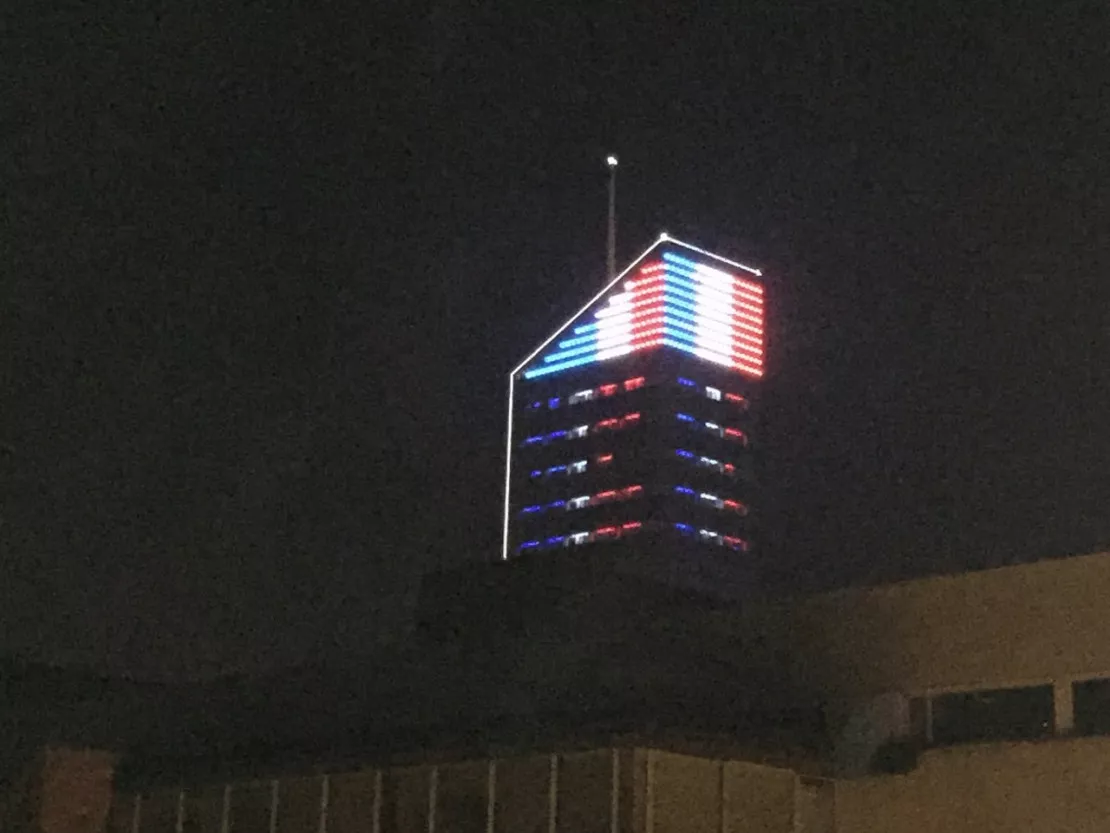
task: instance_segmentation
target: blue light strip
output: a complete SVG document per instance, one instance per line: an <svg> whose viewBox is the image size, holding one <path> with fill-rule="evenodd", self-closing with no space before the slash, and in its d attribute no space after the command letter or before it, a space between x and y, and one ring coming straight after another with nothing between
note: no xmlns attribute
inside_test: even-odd
<svg viewBox="0 0 1110 833"><path fill-rule="evenodd" d="M668 290L685 297L705 303L710 300L715 304L732 309L738 309L727 291L714 288L710 285L694 283L674 275L672 271L668 269L666 284ZM720 298L710 297L714 292L721 296Z"/></svg>
<svg viewBox="0 0 1110 833"><path fill-rule="evenodd" d="M592 335L585 335L560 341L557 345L559 349L565 349L582 344L589 343L595 341L596 336Z"/></svg>
<svg viewBox="0 0 1110 833"><path fill-rule="evenodd" d="M557 372L567 369L580 366L591 363L597 360L596 353L570 361L526 371L524 375L526 379L531 379Z"/></svg>

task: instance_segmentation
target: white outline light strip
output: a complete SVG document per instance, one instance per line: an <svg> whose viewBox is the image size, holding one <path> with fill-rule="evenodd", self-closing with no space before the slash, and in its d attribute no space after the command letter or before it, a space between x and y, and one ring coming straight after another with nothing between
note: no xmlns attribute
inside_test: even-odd
<svg viewBox="0 0 1110 833"><path fill-rule="evenodd" d="M664 233L609 282L510 371L508 398L508 421L506 435L506 457L502 561L509 558L509 547L511 466L513 427L513 412L515 389L515 376L528 364L614 286L623 279L649 254L661 244L671 243L759 277L763 276L762 270L734 261ZM662 342L696 355L703 352L664 336ZM733 362L728 363L737 369L761 377L762 371ZM758 329L736 322L719 322L762 334L762 326ZM712 361L720 362L721 358L702 355ZM709 320L721 321L714 315L708 315ZM702 266L708 271L712 271L711 267ZM696 311L704 315L706 311Z"/></svg>
<svg viewBox="0 0 1110 833"><path fill-rule="evenodd" d="M510 372L509 377L508 410L508 425L506 439L505 493L504 502L503 541L502 560L507 560L509 553L510 501L513 421L514 391L514 374Z"/></svg>
<svg viewBox="0 0 1110 833"><path fill-rule="evenodd" d="M674 243L685 247L691 250L710 257L734 267L742 269L761 278L763 274L761 270L746 265L729 259L675 238L668 235L663 235L659 240Z"/></svg>
<svg viewBox="0 0 1110 833"><path fill-rule="evenodd" d="M514 375L518 373L553 341L569 326L599 300L615 285L622 279L654 249L662 243L670 240L670 238L661 237L641 253L629 266L610 281L553 333L536 348L510 372Z"/></svg>

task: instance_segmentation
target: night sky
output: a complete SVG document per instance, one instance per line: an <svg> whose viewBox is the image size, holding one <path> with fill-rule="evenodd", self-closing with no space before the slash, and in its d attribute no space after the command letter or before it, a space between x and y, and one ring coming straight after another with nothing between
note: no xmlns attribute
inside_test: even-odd
<svg viewBox="0 0 1110 833"><path fill-rule="evenodd" d="M421 572L499 551L506 371L604 283L606 152L619 153L619 261L632 258L663 231L765 269L772 318L761 444L766 482L762 554L780 580L797 588L855 583L1092 551L1110 544L1110 20L1100 3L935 3L833 4L823 10L777 2L743 3L731 17L694 16L673 5L414 3L340 3L316 12L278 4L112 4L55 12L38 3L7 11L0 71L0 289L0 651L142 676L251 671L365 650L400 633Z"/></svg>

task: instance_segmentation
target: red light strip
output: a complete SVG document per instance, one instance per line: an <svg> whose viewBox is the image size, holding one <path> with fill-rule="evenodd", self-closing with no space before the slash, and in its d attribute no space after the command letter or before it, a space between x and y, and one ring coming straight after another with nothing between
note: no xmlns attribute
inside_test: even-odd
<svg viewBox="0 0 1110 833"><path fill-rule="evenodd" d="M590 499L590 506L597 502L604 502L615 498L626 499L630 499L643 491L643 486L639 484L635 484L618 490L607 490L594 495Z"/></svg>
<svg viewBox="0 0 1110 833"><path fill-rule="evenodd" d="M764 315L763 299L739 293L735 288L730 290L714 287L710 284L702 284L705 288L703 295L706 299L716 301L716 305L750 321L761 323ZM628 282L626 289L634 295L631 307L636 306L636 295L645 294L651 287L659 287L661 292L667 281L666 276L656 274L645 278ZM740 309L748 311L744 312L735 311Z"/></svg>

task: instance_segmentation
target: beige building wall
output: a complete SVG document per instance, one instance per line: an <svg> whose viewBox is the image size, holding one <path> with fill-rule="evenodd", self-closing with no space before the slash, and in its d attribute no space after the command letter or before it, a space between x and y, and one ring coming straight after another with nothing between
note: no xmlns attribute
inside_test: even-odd
<svg viewBox="0 0 1110 833"><path fill-rule="evenodd" d="M190 789L160 790L138 796L117 794L110 833L146 833L268 833L272 830L306 833L626 833L832 833L832 829L805 810L802 784L792 771L741 762L702 758L656 750L604 748L586 751L330 774L326 776L284 778L273 781L247 781ZM188 822L178 831L177 806Z"/></svg>
<svg viewBox="0 0 1110 833"><path fill-rule="evenodd" d="M115 762L114 755L100 751L57 748L46 748L43 759L37 829L43 833L99 833L105 829L110 809L112 775Z"/></svg>
<svg viewBox="0 0 1110 833"><path fill-rule="evenodd" d="M840 782L836 786L837 833L1010 833L1027 830L1033 833L1105 833L1110 827L1110 738L1085 738L1017 744L980 744L927 751L914 771L904 776L887 776Z"/></svg>
<svg viewBox="0 0 1110 833"><path fill-rule="evenodd" d="M800 782L794 772L745 762L709 759L652 750L648 752L653 820L649 833L804 833L832 833L831 828L821 829L817 817L809 816L810 822L798 814Z"/></svg>
<svg viewBox="0 0 1110 833"><path fill-rule="evenodd" d="M865 699L891 691L915 696L954 691L1047 684L1057 685L1057 700L1070 710L1070 684L1076 680L1110 676L1110 617L1105 615L1105 600L1110 598L1110 554L1102 553L949 576L940 576L870 588L850 589L791 600L765 608L750 608L740 614L710 614L718 631L753 661L789 669L800 690L821 695L832 705L834 722ZM1071 724L1067 713L1059 723L1065 731Z"/></svg>
<svg viewBox="0 0 1110 833"><path fill-rule="evenodd" d="M158 796L118 796L109 816L109 833L519 833L873 833L991 831L1110 831L1110 738L1057 738L1027 743L983 743L926 751L912 773L836 782L809 781L788 770L645 749L604 749L280 779L266 814L260 785L236 784L185 790L180 799L186 824L180 831L169 827L168 804ZM1051 683L1056 687L1058 731L1070 731L1071 682L1110 675L1110 553L820 595L737 617L711 617L721 635L760 662L785 665L801 688L819 693L846 713L873 696L889 692L926 696L945 692Z"/></svg>

